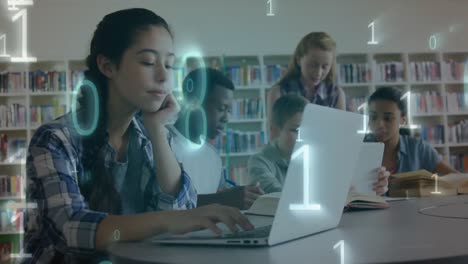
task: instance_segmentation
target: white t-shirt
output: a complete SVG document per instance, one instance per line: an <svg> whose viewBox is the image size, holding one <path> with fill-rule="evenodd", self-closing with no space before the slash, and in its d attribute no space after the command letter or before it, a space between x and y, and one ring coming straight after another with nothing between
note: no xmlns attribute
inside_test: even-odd
<svg viewBox="0 0 468 264"><path fill-rule="evenodd" d="M210 144L205 142L202 145L193 143L184 136L174 127L170 127L169 130L172 136L171 146L176 158L182 165L184 169L190 177L196 189L198 194L211 194L216 192L224 187L224 177L222 176L223 172L222 161L220 156L214 147Z"/></svg>

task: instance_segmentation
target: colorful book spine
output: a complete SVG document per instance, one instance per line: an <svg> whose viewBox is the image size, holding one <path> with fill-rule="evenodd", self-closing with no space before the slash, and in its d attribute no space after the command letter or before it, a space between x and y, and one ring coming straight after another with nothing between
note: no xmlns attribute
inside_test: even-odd
<svg viewBox="0 0 468 264"><path fill-rule="evenodd" d="M9 103L11 104L4 105L0 105L0 127L26 127L26 108L23 103Z"/></svg>
<svg viewBox="0 0 468 264"><path fill-rule="evenodd" d="M263 104L261 98L245 98L241 99L235 99L232 104L231 115L231 120L248 119L254 119L263 118L264 114L263 113Z"/></svg>
<svg viewBox="0 0 468 264"><path fill-rule="evenodd" d="M74 91L78 88L77 87L82 80L84 80L84 71L82 70L72 70L70 74L70 78L71 90Z"/></svg>
<svg viewBox="0 0 468 264"><path fill-rule="evenodd" d="M367 63L363 64L340 64L339 67L340 83L345 84L350 83L348 84L357 83L366 83L371 82L371 69Z"/></svg>
<svg viewBox="0 0 468 264"><path fill-rule="evenodd" d="M276 64L272 65L266 65L266 84L271 86L272 85L273 85L283 77L287 70L288 66L283 64Z"/></svg>
<svg viewBox="0 0 468 264"><path fill-rule="evenodd" d="M447 81L464 81L465 76L468 76L468 61L458 61L451 59L449 59L444 62L445 64L445 75L447 79Z"/></svg>
<svg viewBox="0 0 468 264"><path fill-rule="evenodd" d="M66 71L48 71L36 70L38 71L29 72L29 85L31 92L55 92L66 91Z"/></svg>
<svg viewBox="0 0 468 264"><path fill-rule="evenodd" d="M446 94L446 98L447 112L449 113L453 113L468 112L468 98L465 93L459 92L447 92Z"/></svg>
<svg viewBox="0 0 468 264"><path fill-rule="evenodd" d="M241 186L249 185L250 184L248 176L248 173L247 164L239 164L230 167L229 180L236 183L236 185Z"/></svg>
<svg viewBox="0 0 468 264"><path fill-rule="evenodd" d="M467 154L459 153L457 154L451 154L450 157L450 164L452 168L463 173L467 173L468 171L468 156Z"/></svg>
<svg viewBox="0 0 468 264"><path fill-rule="evenodd" d="M444 141L445 136L444 131L444 126L443 124L440 124L436 125L422 125L420 129L421 137L423 140L428 142L432 144L444 144L445 139Z"/></svg>
<svg viewBox="0 0 468 264"><path fill-rule="evenodd" d="M20 197L22 192L21 193L21 188L22 184L21 177L16 175L9 176L7 175L0 175L0 196L3 197Z"/></svg>
<svg viewBox="0 0 468 264"><path fill-rule="evenodd" d="M66 105L62 104L54 103L54 105L50 105L30 106L30 111L31 125L34 126L38 126L44 123L50 122L51 121L65 114L66 110Z"/></svg>
<svg viewBox="0 0 468 264"><path fill-rule="evenodd" d="M411 81L420 82L430 82L439 81L441 80L441 76L440 63L438 62L432 62L429 61L425 62L411 62L409 66Z"/></svg>
<svg viewBox="0 0 468 264"><path fill-rule="evenodd" d="M468 141L468 120L462 120L458 122L448 126L448 141L451 143L467 143Z"/></svg>
<svg viewBox="0 0 468 264"><path fill-rule="evenodd" d="M3 162L21 162L25 160L26 156L26 146L27 142L26 139L14 138L8 138L5 134L1 134L0 137L1 138L0 143L0 161Z"/></svg>
<svg viewBox="0 0 468 264"><path fill-rule="evenodd" d="M445 112L444 109L444 102L443 104L444 99L440 92L434 91L426 91L422 93L411 93L411 102L410 109L412 114L436 114Z"/></svg>
<svg viewBox="0 0 468 264"><path fill-rule="evenodd" d="M0 93L22 93L26 92L26 76L27 76L25 72L0 72Z"/></svg>
<svg viewBox="0 0 468 264"><path fill-rule="evenodd" d="M404 80L404 67L402 62L397 62L375 63L374 61L374 70L377 83L378 82L403 82Z"/></svg>
<svg viewBox="0 0 468 264"><path fill-rule="evenodd" d="M266 144L267 144L268 140L264 131L258 132L250 132L229 130L217 138L214 145L218 150L221 153L229 154L234 153L253 153L259 151L260 148Z"/></svg>
<svg viewBox="0 0 468 264"><path fill-rule="evenodd" d="M261 85L262 81L261 80L261 67L258 65L244 65L242 66L226 66L226 75L231 79L235 86L244 86Z"/></svg>

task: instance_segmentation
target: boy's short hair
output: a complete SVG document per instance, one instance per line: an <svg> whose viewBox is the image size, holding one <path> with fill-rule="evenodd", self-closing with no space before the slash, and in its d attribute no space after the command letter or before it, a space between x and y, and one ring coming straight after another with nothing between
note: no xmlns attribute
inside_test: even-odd
<svg viewBox="0 0 468 264"><path fill-rule="evenodd" d="M222 86L228 89L233 90L235 89L233 82L225 75L221 71L210 68L197 68L189 73L184 79L182 85L184 98L189 102L198 101L203 95L204 101L199 103L205 103L207 99L213 92L216 85ZM204 87L205 89L204 94L202 94Z"/></svg>
<svg viewBox="0 0 468 264"><path fill-rule="evenodd" d="M273 106L272 115L272 120L274 124L280 128L282 128L289 118L290 118L297 113L302 113L309 102L307 99L299 95L293 94L288 94L283 96L276 100Z"/></svg>
<svg viewBox="0 0 468 264"><path fill-rule="evenodd" d="M369 106L372 102L381 100L394 102L397 106L401 112L402 116L406 116L407 114L407 109L406 100L402 100L403 92L399 89L392 87L382 87L378 89L369 97L368 101Z"/></svg>

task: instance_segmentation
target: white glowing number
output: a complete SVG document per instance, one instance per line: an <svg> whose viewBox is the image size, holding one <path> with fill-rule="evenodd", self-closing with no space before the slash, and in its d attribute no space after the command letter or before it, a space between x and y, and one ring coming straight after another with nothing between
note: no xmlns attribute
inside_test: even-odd
<svg viewBox="0 0 468 264"><path fill-rule="evenodd" d="M411 109L411 91L407 92L399 99L402 100L407 99L407 112L408 126L406 126L410 129L417 129L421 126L412 124Z"/></svg>
<svg viewBox="0 0 468 264"><path fill-rule="evenodd" d="M434 178L435 178L435 191L430 193L434 194L441 194L440 190L439 192L438 189L438 176L439 175L435 174L431 176Z"/></svg>
<svg viewBox="0 0 468 264"><path fill-rule="evenodd" d="M435 50L437 47L437 39L435 35L431 35L431 37L429 39L429 46L431 50Z"/></svg>
<svg viewBox="0 0 468 264"><path fill-rule="evenodd" d="M377 45L378 43L375 39L375 25L374 23L376 22L373 22L369 24L368 28L371 28L371 41L368 41L367 44L372 45Z"/></svg>
<svg viewBox="0 0 468 264"><path fill-rule="evenodd" d="M269 13L267 13L267 16L274 16L275 14L273 12L273 5L272 0L268 0L267 3L269 6Z"/></svg>
<svg viewBox="0 0 468 264"><path fill-rule="evenodd" d="M12 11L16 11L20 9L16 6L31 6L33 5L33 1L31 0L8 0L8 10Z"/></svg>
<svg viewBox="0 0 468 264"><path fill-rule="evenodd" d="M344 264L344 240L340 240L338 243L333 246L333 250L334 249L340 248L340 264Z"/></svg>
<svg viewBox="0 0 468 264"><path fill-rule="evenodd" d="M363 130L358 131L359 134L367 134L368 130L367 130L369 118L367 114L366 115L367 107L367 103L363 103L365 104L360 105L357 110L359 111L363 110L364 114L363 123Z"/></svg>
<svg viewBox="0 0 468 264"><path fill-rule="evenodd" d="M120 239L120 232L118 229L114 231L113 234L114 241L119 241Z"/></svg>
<svg viewBox="0 0 468 264"><path fill-rule="evenodd" d="M21 26L22 38L22 57L13 57L11 58L11 62L36 62L38 58L32 57L27 57L27 11L26 9L22 9L16 14L12 17L12 21L14 22L20 18L21 16L21 20L22 28Z"/></svg>
<svg viewBox="0 0 468 264"><path fill-rule="evenodd" d="M296 141L297 142L303 142L303 139L301 137L301 132L300 128L296 129L298 130L298 137Z"/></svg>
<svg viewBox="0 0 468 264"><path fill-rule="evenodd" d="M302 154L303 156L303 204L290 204L290 210L320 210L321 207L320 204L312 204L310 201L310 195L309 191L310 187L309 185L310 179L310 149L309 145L304 145L294 152L291 159L295 159Z"/></svg>
<svg viewBox="0 0 468 264"><path fill-rule="evenodd" d="M0 34L0 41L4 40L3 41L3 52L4 53L0 54L0 57L8 57L10 56L6 54L6 34L2 34L1 36Z"/></svg>

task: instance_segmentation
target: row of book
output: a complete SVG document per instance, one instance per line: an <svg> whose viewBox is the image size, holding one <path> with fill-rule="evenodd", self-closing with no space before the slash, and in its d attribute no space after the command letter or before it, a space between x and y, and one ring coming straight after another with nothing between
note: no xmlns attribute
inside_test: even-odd
<svg viewBox="0 0 468 264"><path fill-rule="evenodd" d="M444 112L443 97L441 93L437 91L426 91L421 93L411 93L411 104L410 106L411 114L434 113L440 113Z"/></svg>
<svg viewBox="0 0 468 264"><path fill-rule="evenodd" d="M12 243L10 242L1 242L0 245L0 263L4 264L9 263L10 263L11 259L10 256L12 252Z"/></svg>
<svg viewBox="0 0 468 264"><path fill-rule="evenodd" d="M0 72L0 93L18 93L25 92L26 90L26 73L24 72Z"/></svg>
<svg viewBox="0 0 468 264"><path fill-rule="evenodd" d="M52 92L65 91L67 90L66 77L66 71L47 71L37 70L33 72L29 72L29 86L32 92Z"/></svg>
<svg viewBox="0 0 468 264"><path fill-rule="evenodd" d="M34 126L38 126L42 124L43 123L49 122L60 116L64 115L66 111L66 105L60 104L56 104L52 105L46 105L32 106L30 107L30 111L31 125Z"/></svg>
<svg viewBox="0 0 468 264"><path fill-rule="evenodd" d="M288 66L287 65L275 64L273 65L266 65L266 76L265 80L267 85L273 85L283 77L286 72L288 68Z"/></svg>
<svg viewBox="0 0 468 264"><path fill-rule="evenodd" d="M464 112L468 111L468 93L458 92L447 92L446 94L447 112L450 113L455 113Z"/></svg>
<svg viewBox="0 0 468 264"><path fill-rule="evenodd" d="M26 147L27 143L26 139L22 138L8 138L7 134L0 134L0 162L17 162L24 161L26 157Z"/></svg>
<svg viewBox="0 0 468 264"><path fill-rule="evenodd" d="M439 81L441 80L441 74L440 63L438 62L433 62L427 61L429 62L411 62L409 66L410 75L412 81L422 82Z"/></svg>
<svg viewBox="0 0 468 264"><path fill-rule="evenodd" d="M228 66L225 68L226 74L233 82L235 86L243 86L260 85L262 84L261 71L261 67L258 65L245 65L241 66Z"/></svg>
<svg viewBox="0 0 468 264"><path fill-rule="evenodd" d="M237 131L229 129L226 133L224 133L215 140L214 145L220 153L225 153L229 155L231 153L252 153L256 152L263 146L268 143L268 140L265 131L257 132L253 132Z"/></svg>
<svg viewBox="0 0 468 264"><path fill-rule="evenodd" d="M387 62L385 63L376 63L374 64L375 66L374 70L377 83L378 82L400 82L404 81L404 67L402 62Z"/></svg>
<svg viewBox="0 0 468 264"><path fill-rule="evenodd" d="M21 197L22 193L22 180L20 176L16 175L0 175L0 197Z"/></svg>
<svg viewBox="0 0 468 264"><path fill-rule="evenodd" d="M367 63L362 63L364 64L340 64L339 67L339 71L340 83L363 83L370 82L372 81L372 77L371 68Z"/></svg>
<svg viewBox="0 0 468 264"><path fill-rule="evenodd" d="M367 110L365 109L359 109L360 107L361 106L366 103L367 98L364 96L356 96L358 97L347 98L346 101L346 105L347 111L358 113L357 112L363 113L364 110Z"/></svg>
<svg viewBox="0 0 468 264"><path fill-rule="evenodd" d="M263 118L264 114L263 113L263 104L261 98L255 97L257 98L252 98L236 99L232 102L231 119L231 120L242 119L252 119Z"/></svg>
<svg viewBox="0 0 468 264"><path fill-rule="evenodd" d="M247 164L236 164L238 165L230 166L229 169L229 173L224 172L226 173L225 174L229 180L235 183L236 185L241 186L250 185Z"/></svg>
<svg viewBox="0 0 468 264"><path fill-rule="evenodd" d="M462 120L454 124L448 126L448 141L451 143L467 143L468 141L468 120Z"/></svg>
<svg viewBox="0 0 468 264"><path fill-rule="evenodd" d="M458 171L463 173L467 173L468 171L468 155L466 154L461 153L457 154L451 154L449 159L451 167Z"/></svg>
<svg viewBox="0 0 468 264"><path fill-rule="evenodd" d="M73 91L77 89L77 87L82 80L84 80L84 71L82 70L72 70L70 74L70 82L72 87L71 88Z"/></svg>
<svg viewBox="0 0 468 264"><path fill-rule="evenodd" d="M444 61L445 65L445 75L448 81L464 81L465 78L468 78L468 61L456 61L452 59L451 59Z"/></svg>
<svg viewBox="0 0 468 264"><path fill-rule="evenodd" d="M26 108L23 104L15 103L9 103L11 104L4 105L0 105L0 128L3 127L26 127Z"/></svg>
<svg viewBox="0 0 468 264"><path fill-rule="evenodd" d="M442 124L438 124L434 125L422 125L420 129L420 135L423 140L428 142L431 144L444 144L444 125Z"/></svg>

